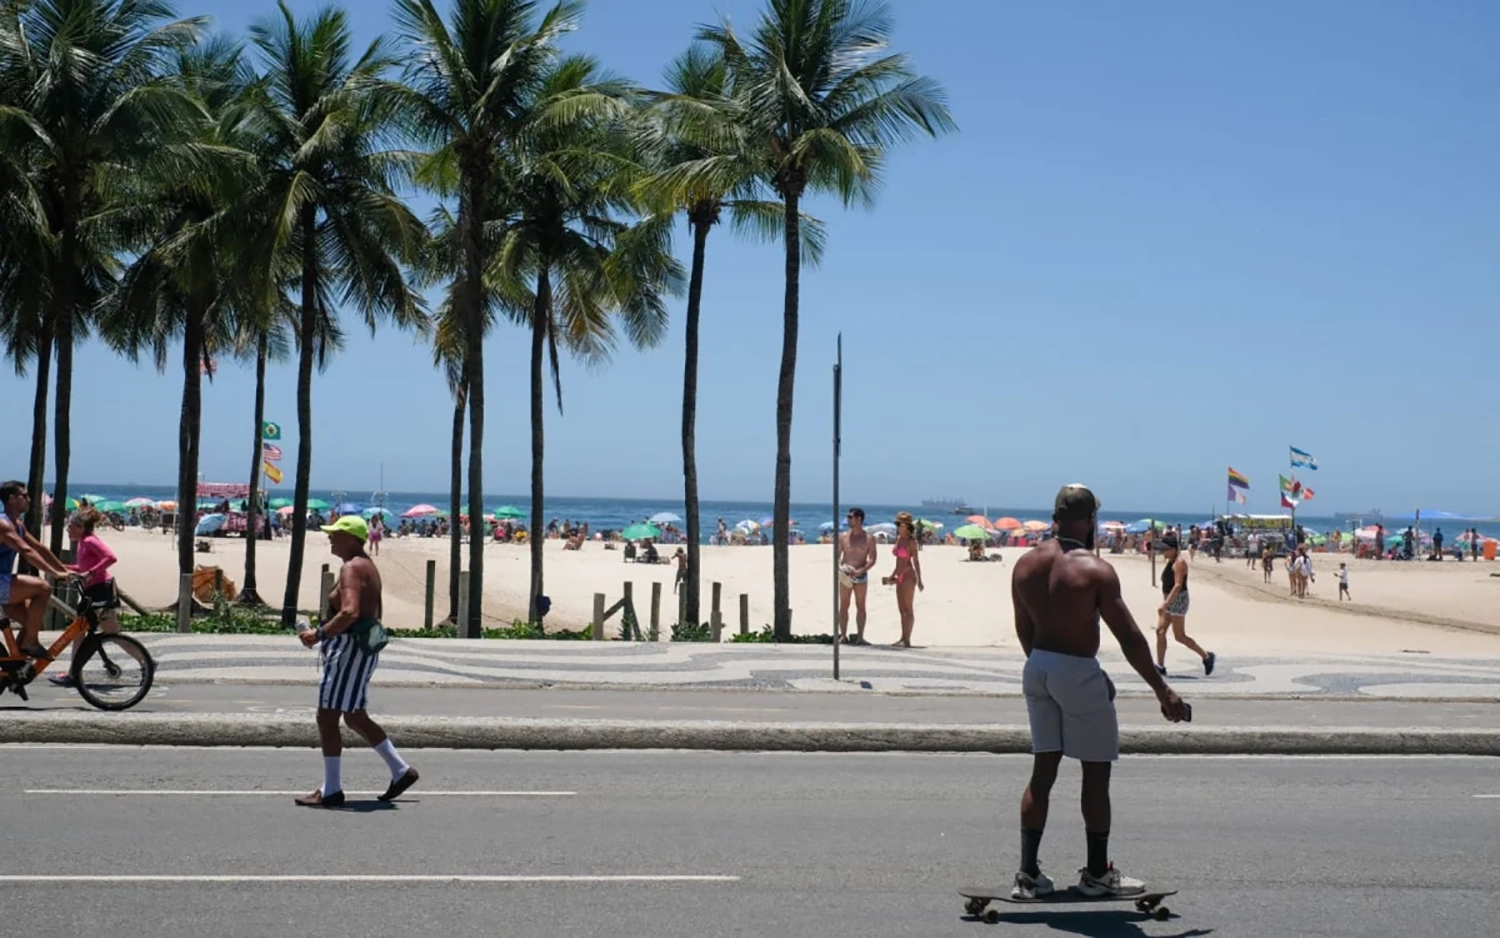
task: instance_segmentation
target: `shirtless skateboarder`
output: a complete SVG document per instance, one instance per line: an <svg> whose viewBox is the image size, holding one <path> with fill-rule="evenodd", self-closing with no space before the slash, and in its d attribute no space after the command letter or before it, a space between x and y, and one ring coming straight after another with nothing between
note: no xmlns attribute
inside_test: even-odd
<svg viewBox="0 0 1500 938"><path fill-rule="evenodd" d="M1165 719L1175 722L1190 718L1190 708L1168 687L1155 667L1149 645L1123 600L1115 568L1093 555L1099 501L1087 487L1075 484L1063 487L1056 496L1054 514L1056 537L1027 552L1014 568L1012 589L1017 637L1027 658L1023 673L1034 755L1032 777L1021 801L1022 857L1012 892L1014 898L1029 899L1054 892L1053 881L1041 871L1037 857L1046 822L1051 790L1064 755L1082 763L1082 808L1087 838L1087 862L1077 889L1086 896L1127 896L1144 892L1145 883L1123 876L1109 860L1108 843L1111 820L1109 786L1112 763L1119 758L1119 737L1114 686L1097 661L1101 616L1117 639L1128 662L1157 695Z"/></svg>
<svg viewBox="0 0 1500 938"><path fill-rule="evenodd" d="M866 604L869 572L877 563L877 546L875 540L864 529L865 512L861 507L850 508L847 517L849 530L839 536L839 580L840 590L839 641L859 645L867 645L864 634L867 619ZM852 598L856 607L856 638L850 643L847 634L850 602Z"/></svg>

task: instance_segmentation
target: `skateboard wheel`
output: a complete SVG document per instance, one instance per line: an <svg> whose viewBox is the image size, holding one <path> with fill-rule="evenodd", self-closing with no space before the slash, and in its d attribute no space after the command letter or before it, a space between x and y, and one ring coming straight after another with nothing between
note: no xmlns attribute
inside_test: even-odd
<svg viewBox="0 0 1500 938"><path fill-rule="evenodd" d="M1153 907L1152 904L1144 900L1137 900L1134 905L1138 911L1144 913L1150 913Z"/></svg>
<svg viewBox="0 0 1500 938"><path fill-rule="evenodd" d="M977 915L983 910L986 904L976 899L968 899L965 904L965 909L968 914Z"/></svg>
<svg viewBox="0 0 1500 938"><path fill-rule="evenodd" d="M994 925L999 923L1000 919L1000 913L998 909L989 909L984 915L984 921L988 924Z"/></svg>
<svg viewBox="0 0 1500 938"><path fill-rule="evenodd" d="M1165 906L1161 906L1155 909L1154 916L1157 921L1165 921L1169 919L1171 914L1170 909Z"/></svg>

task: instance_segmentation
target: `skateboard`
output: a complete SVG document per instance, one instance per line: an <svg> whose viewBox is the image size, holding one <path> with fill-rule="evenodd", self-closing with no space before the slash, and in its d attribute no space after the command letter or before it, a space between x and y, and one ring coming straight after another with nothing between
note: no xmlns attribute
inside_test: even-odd
<svg viewBox="0 0 1500 938"><path fill-rule="evenodd" d="M987 908L992 901L1023 905L1037 905L1112 902L1133 902L1137 910L1163 922L1171 916L1170 908L1160 904L1163 899L1178 892L1174 889L1149 888L1146 892L1122 896L1088 896L1079 891L1076 886L1060 889L1046 896L1033 899L1015 899L1010 894L1010 886L1000 888L990 887L971 887L960 889L959 894L966 899L965 911L991 924L998 924L1001 912L997 909Z"/></svg>

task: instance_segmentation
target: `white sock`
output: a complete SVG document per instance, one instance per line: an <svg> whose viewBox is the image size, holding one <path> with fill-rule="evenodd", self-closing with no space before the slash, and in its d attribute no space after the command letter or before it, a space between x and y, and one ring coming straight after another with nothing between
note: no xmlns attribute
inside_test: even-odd
<svg viewBox="0 0 1500 938"><path fill-rule="evenodd" d="M373 749L383 759L391 773L392 780L400 779L411 767L401 756L388 736L383 742Z"/></svg>
<svg viewBox="0 0 1500 938"><path fill-rule="evenodd" d="M324 756L324 781L321 790L324 795L329 795L341 791L340 768L341 756Z"/></svg>

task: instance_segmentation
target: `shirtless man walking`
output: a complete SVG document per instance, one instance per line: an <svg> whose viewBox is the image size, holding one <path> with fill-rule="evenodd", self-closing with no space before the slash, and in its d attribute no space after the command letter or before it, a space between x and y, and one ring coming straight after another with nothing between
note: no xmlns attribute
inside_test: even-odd
<svg viewBox="0 0 1500 938"><path fill-rule="evenodd" d="M1082 808L1087 838L1087 864L1080 872L1079 891L1089 896L1126 896L1144 892L1145 883L1123 876L1109 860L1108 841L1111 826L1110 773L1120 751L1114 686L1097 661L1101 616L1116 638L1128 662L1157 695L1163 716L1172 723L1191 718L1191 710L1166 684L1154 666L1150 648L1123 599L1115 568L1093 554L1099 501L1087 487L1075 484L1063 487L1055 498L1054 517L1056 537L1027 552L1014 569L1012 590L1017 638L1027 658L1023 673L1034 755L1032 776L1021 800L1022 860L1011 894L1017 898L1032 898L1054 892L1054 882L1040 870L1038 855L1053 787L1062 757L1078 759L1082 765Z"/></svg>
<svg viewBox="0 0 1500 938"><path fill-rule="evenodd" d="M877 546L875 540L864 529L865 512L861 507L850 508L847 517L849 530L839 536L839 577L840 591L839 640L844 643L867 645L864 634L867 619L866 604L869 572L877 563ZM850 602L852 598L856 607L856 638L850 643L847 634Z"/></svg>

